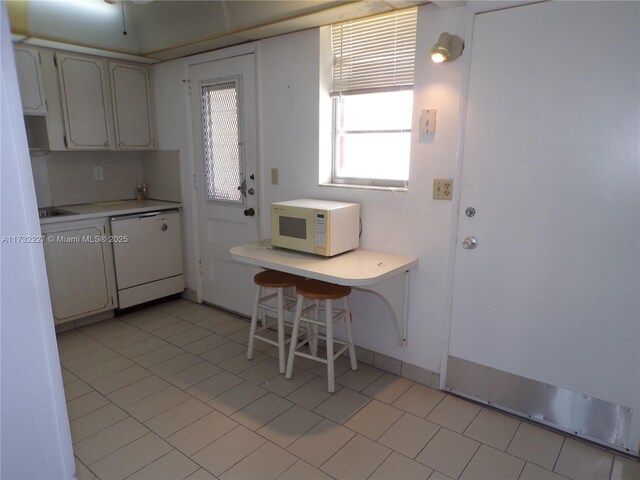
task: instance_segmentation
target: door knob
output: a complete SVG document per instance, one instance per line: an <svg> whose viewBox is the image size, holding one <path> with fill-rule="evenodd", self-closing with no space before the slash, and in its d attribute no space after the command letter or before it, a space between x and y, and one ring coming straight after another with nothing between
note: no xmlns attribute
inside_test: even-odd
<svg viewBox="0 0 640 480"><path fill-rule="evenodd" d="M249 208L244 210L244 215L247 216L254 216L255 214L255 210L253 208Z"/></svg>
<svg viewBox="0 0 640 480"><path fill-rule="evenodd" d="M465 249L475 249L477 245L477 241L475 237L471 236L467 236L463 241L461 246Z"/></svg>

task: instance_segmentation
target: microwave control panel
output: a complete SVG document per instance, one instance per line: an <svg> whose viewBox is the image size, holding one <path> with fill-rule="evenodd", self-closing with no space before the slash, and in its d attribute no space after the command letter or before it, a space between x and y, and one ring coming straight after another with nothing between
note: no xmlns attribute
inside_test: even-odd
<svg viewBox="0 0 640 480"><path fill-rule="evenodd" d="M315 213L315 247L326 248L326 222L325 213Z"/></svg>

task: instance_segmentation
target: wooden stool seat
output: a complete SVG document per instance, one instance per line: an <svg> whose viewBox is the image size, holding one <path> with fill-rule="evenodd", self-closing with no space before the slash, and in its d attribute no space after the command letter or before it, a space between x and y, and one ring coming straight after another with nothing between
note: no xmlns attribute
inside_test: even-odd
<svg viewBox="0 0 640 480"><path fill-rule="evenodd" d="M319 300L338 299L347 296L351 293L351 287L334 284L321 281L308 279L297 283L296 290L298 294L310 299Z"/></svg>
<svg viewBox="0 0 640 480"><path fill-rule="evenodd" d="M290 347L285 376L288 380L292 378L295 357L299 356L326 364L327 368L327 386L329 392L335 392L335 377L334 360L348 349L352 371L357 369L356 355L351 326L352 320L348 302L348 297L351 292L351 287L333 284L317 280L308 279L297 283L296 288L297 297L296 312L292 330ZM346 342L333 337L333 323L343 319L347 338ZM318 357L318 338L326 341L326 357ZM301 322L307 325L305 336L299 340ZM313 300L313 305L305 308L306 300ZM300 350L307 344L309 345L309 353ZM333 304L336 300L342 303L342 309ZM334 343L343 346L334 352ZM324 335L320 335L319 328L324 328ZM324 315L320 315L320 309L324 309Z"/></svg>
<svg viewBox="0 0 640 480"><path fill-rule="evenodd" d="M296 298L292 292L286 295L285 290L292 290L298 282L304 281L303 277L273 270L267 270L256 274L253 279L256 286L249 335L247 354L247 359L253 359L254 340L258 340L276 346L278 350L280 373L285 373L286 363L286 354L285 345L287 341L285 337L285 312L293 308L296 304ZM275 314L277 321L277 340L268 337L270 328L267 322L268 313ZM257 329L258 318L262 312L262 328Z"/></svg>
<svg viewBox="0 0 640 480"><path fill-rule="evenodd" d="M254 276L254 283L260 286L271 288L285 288L294 287L299 282L304 280L304 277L274 270L265 270L267 271L260 272Z"/></svg>

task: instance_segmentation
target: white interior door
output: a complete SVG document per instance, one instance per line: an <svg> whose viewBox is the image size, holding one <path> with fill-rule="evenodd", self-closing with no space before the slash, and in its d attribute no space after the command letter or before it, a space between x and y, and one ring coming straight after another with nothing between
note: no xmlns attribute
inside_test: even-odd
<svg viewBox="0 0 640 480"><path fill-rule="evenodd" d="M246 55L190 66L190 72L198 214L203 301L245 314L250 314L254 268L233 262L228 254L231 247L258 240L257 169L255 54Z"/></svg>
<svg viewBox="0 0 640 480"><path fill-rule="evenodd" d="M505 372L563 389L561 393L576 392L620 406L618 413L634 417L627 441L637 452L640 385L638 370L640 355L640 207L639 110L640 86L638 2L548 2L477 15L474 24L461 191L447 383L456 375L454 390L486 400L481 393L471 390L487 388L484 395L494 395L508 378L493 373ZM461 371L451 372L457 358L474 364L474 373L461 382ZM476 249L463 249L463 240L471 235L477 239ZM489 372L483 386L470 387L481 371ZM534 407L528 414L548 422ZM474 217L464 213L469 206L475 209ZM559 394L549 400L561 404Z"/></svg>

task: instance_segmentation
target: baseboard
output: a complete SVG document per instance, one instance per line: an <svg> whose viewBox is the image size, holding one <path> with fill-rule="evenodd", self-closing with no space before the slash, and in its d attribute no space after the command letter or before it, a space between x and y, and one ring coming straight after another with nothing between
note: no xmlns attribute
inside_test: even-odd
<svg viewBox="0 0 640 480"><path fill-rule="evenodd" d="M59 324L55 325L55 329L56 333L60 333L79 328L111 318L115 316L114 310L110 310L86 317L80 319Z"/></svg>
<svg viewBox="0 0 640 480"><path fill-rule="evenodd" d="M182 298L186 300L190 301L194 303L198 303L197 298L197 293L194 289L186 288L182 294Z"/></svg>
<svg viewBox="0 0 640 480"><path fill-rule="evenodd" d="M631 455L638 455L638 444L633 444L632 423L632 409L628 407L517 375L449 355L447 370L446 390L477 402L486 404L519 416L524 417L556 429Z"/></svg>

